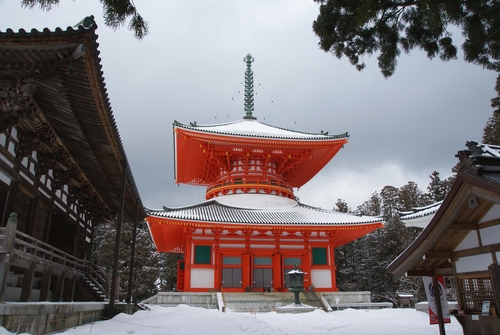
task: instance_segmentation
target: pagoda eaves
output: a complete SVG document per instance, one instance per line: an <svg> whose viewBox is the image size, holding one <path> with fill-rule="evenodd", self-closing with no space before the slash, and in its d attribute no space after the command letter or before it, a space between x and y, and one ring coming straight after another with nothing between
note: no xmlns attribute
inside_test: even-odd
<svg viewBox="0 0 500 335"><path fill-rule="evenodd" d="M218 197L196 205L177 208L169 208L165 207L161 210L148 210L149 217L147 219L152 230L157 249L161 252L172 252L182 249L183 236L186 229L202 229L217 230L226 234L250 234L255 233L285 236L306 235L314 232L328 236L335 233L335 245L339 246L365 235L374 230L383 226L379 217L360 216L332 211L301 204L295 200L267 195L249 194L251 195L239 194Z"/></svg>
<svg viewBox="0 0 500 335"><path fill-rule="evenodd" d="M194 124L186 125L174 121L174 138L176 157L175 167L177 183L207 186L207 199L220 195L236 193L235 185L244 183L247 187L238 187L238 191L245 193L259 188L261 192L293 198L293 189L303 186L329 162L348 140L348 134L332 135L325 133L316 134L293 131L268 125L254 120L242 120L223 124L202 126ZM268 184L264 187L257 186Z"/></svg>

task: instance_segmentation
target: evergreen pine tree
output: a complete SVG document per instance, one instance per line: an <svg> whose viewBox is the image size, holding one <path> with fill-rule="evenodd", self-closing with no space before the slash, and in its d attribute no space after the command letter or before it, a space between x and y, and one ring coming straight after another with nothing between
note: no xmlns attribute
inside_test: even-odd
<svg viewBox="0 0 500 335"><path fill-rule="evenodd" d="M128 29L133 32L136 38L140 40L144 38L149 32L148 23L139 13L133 1L131 0L100 0L103 7L103 15L105 24L115 30L119 28L125 24L127 20L129 20ZM60 0L21 0L22 7L33 8L39 5L40 9L48 11L59 4Z"/></svg>
<svg viewBox="0 0 500 335"><path fill-rule="evenodd" d="M435 171L429 176L431 180L427 188L428 192L428 196L431 202L436 202L444 200L444 199L451 188L453 184L455 178L453 176L448 178L442 181L439 175L439 172Z"/></svg>
<svg viewBox="0 0 500 335"><path fill-rule="evenodd" d="M383 188L380 193L382 200L382 204L383 216L384 220L388 220L392 218L400 209L399 198L399 190L395 187L388 185Z"/></svg>
<svg viewBox="0 0 500 335"><path fill-rule="evenodd" d="M373 216L377 216L381 215L382 211L382 199L379 193L378 192L374 192L367 201L357 207L357 212L362 215Z"/></svg>
<svg viewBox="0 0 500 335"><path fill-rule="evenodd" d="M157 253L146 226L139 225L136 234L135 254L133 267L133 282L132 297L134 301L141 301L156 294L159 291L170 291L175 290L177 273L177 262L182 256L174 254ZM105 270L112 269L115 247L115 241L116 227L114 223L108 222L97 227L96 226L92 256L94 262ZM133 231L134 225L130 222L123 222L122 231L122 235L120 241L118 269L120 277L120 284L119 296L122 301L127 297L130 269L130 264L132 248Z"/></svg>
<svg viewBox="0 0 500 335"><path fill-rule="evenodd" d="M339 198L335 204L334 211L343 213L347 213L351 212L351 209L345 200Z"/></svg>
<svg viewBox="0 0 500 335"><path fill-rule="evenodd" d="M494 109L492 117L489 118L486 125L484 129L483 137L482 141L486 144L496 145L500 145L500 74L497 78L495 88L498 94L499 95L491 100L491 105Z"/></svg>
<svg viewBox="0 0 500 335"><path fill-rule="evenodd" d="M421 232L421 228L407 227L399 220L398 211L424 205L427 200L415 182L409 182L399 189L392 186L386 186L380 192L374 192L367 201L357 207L358 212L364 215L378 216L382 214L386 223L385 227L377 230L361 238L335 249L337 272L337 287L343 291L362 291L366 290L371 292L373 301L389 301L397 306L397 291L409 292L421 297L422 287L420 278L403 278L395 281L384 272L386 268Z"/></svg>
<svg viewBox="0 0 500 335"><path fill-rule="evenodd" d="M424 195L422 191L418 187L416 183L410 180L406 185L402 186L399 190L398 198L398 202L400 207L400 210L405 211L409 211L416 207L420 207L423 206L428 205L430 201Z"/></svg>

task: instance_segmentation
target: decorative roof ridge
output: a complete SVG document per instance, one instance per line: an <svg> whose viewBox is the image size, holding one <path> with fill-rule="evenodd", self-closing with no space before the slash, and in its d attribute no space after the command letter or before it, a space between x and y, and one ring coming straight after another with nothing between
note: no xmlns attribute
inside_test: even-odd
<svg viewBox="0 0 500 335"><path fill-rule="evenodd" d="M459 160L459 174L469 174L473 173L477 175L490 175L484 177L489 177L490 180L492 175L500 175L500 146L479 143L474 141L467 141L466 144L469 150L461 150L455 155Z"/></svg>
<svg viewBox="0 0 500 335"><path fill-rule="evenodd" d="M348 138L349 136L348 132L343 133L334 135L329 135L328 132L312 133L308 133L306 132L293 130L272 125L267 124L259 121L255 119L239 119L241 120L232 121L224 123L216 124L201 125L196 123L197 122L192 122L188 125L175 120L174 121L173 125L176 126L187 129L199 131L203 132L207 132L209 128L219 127L221 126L237 124L245 122L251 122L258 123L265 126L276 129L304 135L324 136L326 140L327 139L331 139ZM247 135L253 137L262 137L257 135Z"/></svg>
<svg viewBox="0 0 500 335"><path fill-rule="evenodd" d="M481 143L479 143L475 141L468 141L467 140L466 145L473 156L487 156L496 157L500 158L500 146L496 145Z"/></svg>
<svg viewBox="0 0 500 335"><path fill-rule="evenodd" d="M17 33L11 28L7 28L5 32L0 31L0 38L4 36L13 37L11 36L22 37L30 37L40 35L53 36L63 34L69 34L77 32L90 31L94 31L97 29L97 25L94 19L94 15L89 15L91 16L86 17L74 26L68 26L64 31L61 27L57 27L52 31L46 27L41 31L33 27L28 33L24 28L19 28Z"/></svg>

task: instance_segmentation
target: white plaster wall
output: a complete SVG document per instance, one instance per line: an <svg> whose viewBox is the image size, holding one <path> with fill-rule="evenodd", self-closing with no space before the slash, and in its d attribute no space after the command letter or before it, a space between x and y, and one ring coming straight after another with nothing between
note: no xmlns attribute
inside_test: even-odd
<svg viewBox="0 0 500 335"><path fill-rule="evenodd" d="M311 283L317 288L330 288L332 287L332 283L331 270L327 269L318 269L314 270L315 269L311 270Z"/></svg>
<svg viewBox="0 0 500 335"><path fill-rule="evenodd" d="M495 204L481 220L479 223L487 222L498 218L500 217L500 206L499 204Z"/></svg>
<svg viewBox="0 0 500 335"><path fill-rule="evenodd" d="M456 267L457 273L462 273L480 271L488 271L488 266L492 264L493 260L491 254L482 254L480 255L470 256L461 258L455 263Z"/></svg>
<svg viewBox="0 0 500 335"><path fill-rule="evenodd" d="M479 247L479 244L477 235L476 231L470 231L469 233L462 241L454 250L455 251L463 250L472 248Z"/></svg>
<svg viewBox="0 0 500 335"><path fill-rule="evenodd" d="M191 280L190 287L193 288L214 288L214 270L212 269L193 269L192 267L191 272Z"/></svg>
<svg viewBox="0 0 500 335"><path fill-rule="evenodd" d="M495 244L500 242L500 225L496 225L498 226L493 226L479 230L481 238L482 244L485 245L490 245Z"/></svg>

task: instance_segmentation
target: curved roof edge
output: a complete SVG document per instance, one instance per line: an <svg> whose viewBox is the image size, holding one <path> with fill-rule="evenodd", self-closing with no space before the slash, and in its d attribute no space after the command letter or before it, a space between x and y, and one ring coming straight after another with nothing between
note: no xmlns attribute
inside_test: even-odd
<svg viewBox="0 0 500 335"><path fill-rule="evenodd" d="M101 58L99 56L100 52L98 49L99 43L97 42L98 36L95 31L98 27L93 15L89 15L73 26L69 26L64 30L58 26L52 31L46 27L41 31L33 27L28 33L25 29L21 28L16 33L12 28L7 28L5 32L0 31L0 39L5 38L19 38L15 45L18 46L24 46L18 42L25 38L46 38L63 37L80 34L84 35L89 33L94 53L94 60L97 67L96 76L100 85L100 90L103 98L102 98L112 130L112 134L116 139L117 145L124 163L128 166L127 173L127 179L133 194L138 204L139 211L144 215L144 208L133 176L130 167L113 113L104 78L104 73L102 70Z"/></svg>
<svg viewBox="0 0 500 335"><path fill-rule="evenodd" d="M202 203L185 207L173 208L164 207L163 210L147 210L148 215L168 219L186 220L191 221L204 222L233 224L302 225L330 225L347 226L383 223L380 218L374 217L353 215L331 211L298 203L296 207L288 207L281 209L254 209L242 207L235 207L222 204L213 199Z"/></svg>
<svg viewBox="0 0 500 335"><path fill-rule="evenodd" d="M260 138L281 139L306 140L331 140L347 138L349 137L347 132L335 135L329 135L328 132L316 133L309 133L287 129L270 125L251 119L243 119L239 120L220 124L203 125L199 125L195 123L191 123L187 125L174 120L173 126L176 127L199 132L223 135L244 136Z"/></svg>

